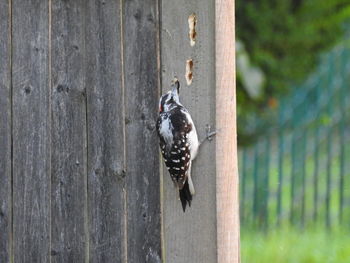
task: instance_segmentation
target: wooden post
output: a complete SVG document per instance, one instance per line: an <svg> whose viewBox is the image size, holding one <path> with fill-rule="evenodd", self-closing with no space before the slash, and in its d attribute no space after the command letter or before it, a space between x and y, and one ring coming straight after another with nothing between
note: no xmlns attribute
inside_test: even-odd
<svg viewBox="0 0 350 263"><path fill-rule="evenodd" d="M234 263L240 261L239 242L239 212L238 189L237 145L236 139L237 135L236 122L236 105L235 82L235 35L234 12L234 0L216 0L215 17L215 29L216 53L215 57L216 73L216 124L218 131L216 142L216 172L217 222L217 237L218 263Z"/></svg>
<svg viewBox="0 0 350 263"><path fill-rule="evenodd" d="M163 256L165 262L239 262L239 224L238 201L238 182L236 140L235 93L234 5L232 0L204 0L190 1L182 0L176 1L164 0L161 6L161 45L162 89L163 93L168 91L171 79L176 75L181 84L180 95L181 102L189 109L195 123L200 138L204 138L206 125L210 125L218 131L216 139L201 146L199 154L193 164L193 179L196 191L191 207L183 213L175 190L168 173L164 168L163 175L163 231L164 251ZM186 73L186 64L187 60L192 60L192 83L188 85L185 77ZM193 29L191 23L194 16L196 22ZM189 38L189 34L196 37L193 41Z"/></svg>

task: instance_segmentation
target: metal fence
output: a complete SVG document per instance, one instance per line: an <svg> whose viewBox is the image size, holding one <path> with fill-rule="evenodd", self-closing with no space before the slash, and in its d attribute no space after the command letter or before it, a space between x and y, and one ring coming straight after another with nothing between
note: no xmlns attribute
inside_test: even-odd
<svg viewBox="0 0 350 263"><path fill-rule="evenodd" d="M270 126L266 133L253 145L239 149L240 179L241 184L240 188L241 226L250 225L264 227L289 224L301 226L320 224L330 227L350 222L350 96L350 42L344 42L322 57L318 68L303 85L298 86L288 95L279 100L278 110L270 113L270 122L256 120L256 125Z"/></svg>

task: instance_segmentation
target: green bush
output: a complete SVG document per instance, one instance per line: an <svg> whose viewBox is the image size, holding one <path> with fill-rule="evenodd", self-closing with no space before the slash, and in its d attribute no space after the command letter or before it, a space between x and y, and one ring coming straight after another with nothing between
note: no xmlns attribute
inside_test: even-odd
<svg viewBox="0 0 350 263"><path fill-rule="evenodd" d="M257 87L261 91L258 97L251 97L244 86L239 68L237 70L237 102L239 143L244 143L246 138L252 139L262 132L251 127L251 119L269 118L270 115L264 116L266 109L273 109L278 107L278 97L287 92L292 86L304 81L315 67L322 52L332 47L344 37L344 26L350 15L350 0L236 0L236 20L237 38L243 42L244 48L249 55L250 63L264 73L264 80L263 87Z"/></svg>

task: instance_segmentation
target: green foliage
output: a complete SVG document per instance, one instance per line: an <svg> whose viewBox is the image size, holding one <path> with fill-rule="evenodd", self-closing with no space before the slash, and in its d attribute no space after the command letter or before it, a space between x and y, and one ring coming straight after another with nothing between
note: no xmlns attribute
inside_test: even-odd
<svg viewBox="0 0 350 263"><path fill-rule="evenodd" d="M291 87L302 82L311 72L315 67L322 52L329 49L344 37L343 25L350 16L350 0L236 0L236 18L237 38L243 42L252 64L261 69L265 76L265 82L262 93L259 98L251 98L242 83L242 76L237 76L238 127L239 137L241 144L246 137L251 138L262 132L251 126L251 120L256 118L261 119L267 119L272 117L265 110L274 109L279 103L271 103Z"/></svg>
<svg viewBox="0 0 350 263"><path fill-rule="evenodd" d="M242 263L269 263L273 262L280 263L318 263L322 262L333 263L338 263L349 262L350 256L350 234L348 229L339 229L329 232L324 228L309 229L305 230L289 228L286 228L264 233L258 230L248 229L242 229L241 234L241 245Z"/></svg>

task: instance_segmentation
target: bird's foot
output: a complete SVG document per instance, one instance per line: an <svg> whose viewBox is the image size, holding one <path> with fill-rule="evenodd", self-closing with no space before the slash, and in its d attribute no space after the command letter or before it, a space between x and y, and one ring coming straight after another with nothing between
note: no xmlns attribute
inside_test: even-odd
<svg viewBox="0 0 350 263"><path fill-rule="evenodd" d="M217 131L211 131L211 127L208 123L206 126L206 139L210 141L212 140L212 137L216 135Z"/></svg>
<svg viewBox="0 0 350 263"><path fill-rule="evenodd" d="M211 127L208 123L206 126L206 137L199 143L201 144L205 141L207 141L205 140L211 141L215 135L216 135L217 131L211 131Z"/></svg>

